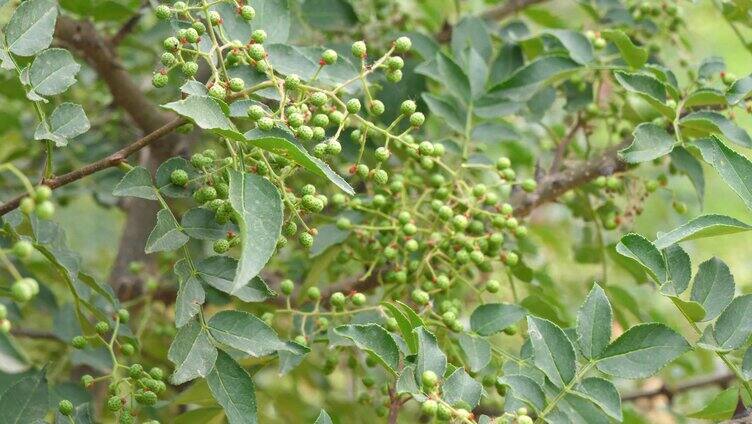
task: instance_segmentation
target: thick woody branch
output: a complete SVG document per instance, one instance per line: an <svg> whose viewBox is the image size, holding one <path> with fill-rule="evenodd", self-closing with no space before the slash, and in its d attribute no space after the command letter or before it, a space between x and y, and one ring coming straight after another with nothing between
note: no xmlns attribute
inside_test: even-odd
<svg viewBox="0 0 752 424"><path fill-rule="evenodd" d="M181 125L188 121L183 118L177 118L172 121L121 149L97 161L84 166L68 173L49 179L43 180L43 184L55 189L71 183L102 170L120 165L130 156L164 137ZM18 207L20 200L26 195L20 195L0 206L0 216L4 215Z"/></svg>

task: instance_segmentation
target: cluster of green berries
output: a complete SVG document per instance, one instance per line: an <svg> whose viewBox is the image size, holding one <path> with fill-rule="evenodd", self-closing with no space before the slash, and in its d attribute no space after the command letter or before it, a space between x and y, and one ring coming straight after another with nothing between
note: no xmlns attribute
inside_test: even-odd
<svg viewBox="0 0 752 424"><path fill-rule="evenodd" d="M164 381L165 375L164 371L158 367L154 367L147 371L138 362L127 367L127 376L113 378L108 387L108 397L106 403L107 410L116 416L119 423L133 423L139 407L149 407L155 405L160 395L168 389ZM93 376L87 374L82 377L81 381L85 388L91 387L96 380ZM152 420L147 423L159 424L157 420Z"/></svg>
<svg viewBox="0 0 752 424"><path fill-rule="evenodd" d="M34 214L41 219L51 219L54 215L55 207L51 200L52 190L49 186L41 185L35 189L33 194L23 198L20 202L19 207L22 212L27 215Z"/></svg>

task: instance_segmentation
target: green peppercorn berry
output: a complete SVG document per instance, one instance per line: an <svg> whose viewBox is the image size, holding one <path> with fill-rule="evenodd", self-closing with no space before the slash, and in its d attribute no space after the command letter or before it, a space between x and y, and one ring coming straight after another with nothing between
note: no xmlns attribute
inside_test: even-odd
<svg viewBox="0 0 752 424"><path fill-rule="evenodd" d="M247 21L251 21L255 18L256 12L254 8L249 5L244 5L240 10L240 14L243 19Z"/></svg>
<svg viewBox="0 0 752 424"><path fill-rule="evenodd" d="M673 207L675 211L679 214L684 214L686 213L688 209L686 203L678 201L674 201L676 202L673 202Z"/></svg>
<svg viewBox="0 0 752 424"><path fill-rule="evenodd" d="M125 343L121 345L121 350L124 356L132 356L135 352L135 347L131 344L129 343Z"/></svg>
<svg viewBox="0 0 752 424"><path fill-rule="evenodd" d="M254 44L249 47L248 52L248 53L253 60L259 61L263 60L266 56L265 48L260 44Z"/></svg>
<svg viewBox="0 0 752 424"><path fill-rule="evenodd" d="M107 322L103 321L100 321L96 323L95 328L96 332L101 335L103 335L110 331L110 326Z"/></svg>
<svg viewBox="0 0 752 424"><path fill-rule="evenodd" d="M339 125L343 122L345 117L343 113L337 110L334 110L336 111L332 111L329 115L329 118L332 124L335 125Z"/></svg>
<svg viewBox="0 0 752 424"><path fill-rule="evenodd" d="M203 22L197 21L193 23L191 27L200 35L203 35L206 31L206 27Z"/></svg>
<svg viewBox="0 0 752 424"><path fill-rule="evenodd" d="M461 214L457 214L459 215L455 215L452 219L452 225L455 230L460 231L466 229L469 224L467 217Z"/></svg>
<svg viewBox="0 0 752 424"><path fill-rule="evenodd" d="M439 381L439 379L436 373L430 370L427 370L422 373L421 378L421 382L423 387L425 391L430 392L435 388Z"/></svg>
<svg viewBox="0 0 752 424"><path fill-rule="evenodd" d="M134 364L129 367L129 376L134 379L140 378L144 370L142 365L140 364Z"/></svg>
<svg viewBox="0 0 752 424"><path fill-rule="evenodd" d="M299 241L301 245L305 248L310 248L313 244L314 240L312 235L310 233L306 232L302 232L299 236Z"/></svg>
<svg viewBox="0 0 752 424"><path fill-rule="evenodd" d="M344 294L340 292L336 292L331 295L330 300L331 305L336 308L342 308L345 304L346 298Z"/></svg>
<svg viewBox="0 0 752 424"><path fill-rule="evenodd" d="M228 240L224 239L219 239L214 242L213 247L213 251L218 254L222 254L228 251L230 247L230 243Z"/></svg>
<svg viewBox="0 0 752 424"><path fill-rule="evenodd" d="M32 243L27 240L20 240L14 244L12 250L13 254L22 259L27 258L32 254L34 249Z"/></svg>
<svg viewBox="0 0 752 424"><path fill-rule="evenodd" d="M385 107L383 103L379 100L373 100L370 104L370 111L373 115L378 116L382 115L385 111Z"/></svg>
<svg viewBox="0 0 752 424"><path fill-rule="evenodd" d="M36 203L33 199L29 197L24 197L20 202L19 207L22 212L27 215L29 215L34 212L35 206L36 208Z"/></svg>
<svg viewBox="0 0 752 424"><path fill-rule="evenodd" d="M7 308L4 304L0 304L0 320L3 320L7 318L8 314Z"/></svg>
<svg viewBox="0 0 752 424"><path fill-rule="evenodd" d="M321 92L314 92L310 97L310 102L315 106L320 107L326 104L328 100L328 96L325 93Z"/></svg>
<svg viewBox="0 0 752 424"><path fill-rule="evenodd" d="M209 14L209 22L213 25L217 25L221 23L222 21L221 15L218 12L214 11L210 11Z"/></svg>
<svg viewBox="0 0 752 424"><path fill-rule="evenodd" d="M335 156L341 153L342 149L342 147L340 143L335 139L330 139L330 140L326 142L326 153L330 155Z"/></svg>
<svg viewBox="0 0 752 424"><path fill-rule="evenodd" d="M222 85L218 84L213 84L209 90L209 95L214 98L218 99L223 100L226 98L226 94L227 94L225 89Z"/></svg>
<svg viewBox="0 0 752 424"><path fill-rule="evenodd" d="M198 71L198 65L196 62L190 61L186 61L188 62L183 63L181 67L181 72L187 77L192 77L196 75Z"/></svg>
<svg viewBox="0 0 752 424"><path fill-rule="evenodd" d="M368 166L364 164L358 164L356 167L355 172L358 176L363 177L367 177L370 171L370 170Z"/></svg>
<svg viewBox="0 0 752 424"><path fill-rule="evenodd" d="M295 132L298 138L304 141L308 141L312 139L314 134L312 128L306 125L300 125Z"/></svg>
<svg viewBox="0 0 752 424"><path fill-rule="evenodd" d="M530 417L526 415L522 416L518 416L516 419L516 424L534 424L534 420Z"/></svg>
<svg viewBox="0 0 752 424"><path fill-rule="evenodd" d="M321 59L322 64L331 65L335 63L336 63L338 56L336 51L330 49L326 49L322 54Z"/></svg>
<svg viewBox="0 0 752 424"><path fill-rule="evenodd" d="M256 124L259 129L263 131L270 131L274 126L274 121L269 117L265 116L258 119Z"/></svg>
<svg viewBox="0 0 752 424"><path fill-rule="evenodd" d="M352 295L351 300L352 304L357 307L363 306L366 302L366 295L362 293L356 293Z"/></svg>
<svg viewBox="0 0 752 424"><path fill-rule="evenodd" d="M29 301L33 296L33 288L24 282L24 278L13 283L11 287L11 292L13 299L17 302L21 303Z"/></svg>
<svg viewBox="0 0 752 424"><path fill-rule="evenodd" d="M309 287L306 291L306 296L309 300L316 301L320 299L321 297L321 293L319 289L320 288L313 286L315 287Z"/></svg>
<svg viewBox="0 0 752 424"><path fill-rule="evenodd" d="M301 126L305 122L305 118L303 114L299 113L295 112L297 113L293 113L288 116L287 121L288 125L292 128L297 128Z"/></svg>
<svg viewBox="0 0 752 424"><path fill-rule="evenodd" d="M164 377L164 373L162 369L158 367L154 367L150 369L149 374L153 379L158 380L162 380Z"/></svg>
<svg viewBox="0 0 752 424"><path fill-rule="evenodd" d="M55 212L55 207L53 203L49 201L44 201L36 205L35 211L36 215L41 219L46 220L52 218Z"/></svg>
<svg viewBox="0 0 752 424"><path fill-rule="evenodd" d="M75 349L82 349L86 347L87 343L87 341L85 337L78 335L80 336L76 336L72 339L71 344Z"/></svg>
<svg viewBox="0 0 752 424"><path fill-rule="evenodd" d="M168 5L159 5L155 10L155 16L160 20L164 20L169 19L171 15L171 11Z"/></svg>
<svg viewBox="0 0 752 424"><path fill-rule="evenodd" d="M416 103L412 100L406 100L401 103L400 109L400 113L406 116L409 116L416 112L417 107Z"/></svg>
<svg viewBox="0 0 752 424"><path fill-rule="evenodd" d="M386 62L385 63L386 67L391 71L401 70L404 66L404 62L402 58L398 56L391 56L393 57L388 58Z"/></svg>
<svg viewBox="0 0 752 424"><path fill-rule="evenodd" d="M383 147L380 147L375 150L374 154L376 159L381 162L388 160L390 156L390 152L387 148Z"/></svg>
<svg viewBox="0 0 752 424"><path fill-rule="evenodd" d="M301 82L300 78L298 75L294 74L289 74L285 79L284 83L284 87L288 90L296 90L300 88Z"/></svg>
<svg viewBox="0 0 752 424"><path fill-rule="evenodd" d="M181 1L178 1L173 4L174 9L178 12L183 12L187 10L187 5L185 2Z"/></svg>
<svg viewBox="0 0 752 424"><path fill-rule="evenodd" d="M367 47L365 42L363 41L357 41L352 44L351 49L351 53L356 57L360 58L364 58L367 54Z"/></svg>
<svg viewBox="0 0 752 424"><path fill-rule="evenodd" d="M159 72L154 74L152 79L152 83L155 88L161 88L165 87L168 83L169 81L169 77L165 74Z"/></svg>
<svg viewBox="0 0 752 424"><path fill-rule="evenodd" d="M170 175L170 179L171 183L177 186L184 187L188 184L189 180L189 175L185 170L181 169L175 169Z"/></svg>
<svg viewBox="0 0 752 424"><path fill-rule="evenodd" d="M121 398L117 396L112 396L108 399L107 404L107 408L112 412L116 412L120 410L123 405Z"/></svg>
<svg viewBox="0 0 752 424"><path fill-rule="evenodd" d="M430 299L430 297L428 293L420 289L416 289L411 292L411 297L414 302L419 305L425 305L429 303Z"/></svg>
<svg viewBox="0 0 752 424"><path fill-rule="evenodd" d="M394 44L395 50L399 53L403 53L408 52L411 48L412 44L410 38L406 36L402 36L397 39Z"/></svg>
<svg viewBox="0 0 752 424"><path fill-rule="evenodd" d="M185 39L190 43L196 43L200 40L200 36L197 30L193 28L187 28L185 32Z"/></svg>
<svg viewBox="0 0 752 424"><path fill-rule="evenodd" d="M320 113L316 114L311 118L310 123L311 125L321 127L325 127L329 125L329 118L326 114Z"/></svg>
<svg viewBox="0 0 752 424"><path fill-rule="evenodd" d="M89 387L93 384L94 380L94 377L90 375L86 374L81 377L81 382L84 387Z"/></svg>
<svg viewBox="0 0 752 424"><path fill-rule="evenodd" d="M61 414L65 416L69 416L73 413L74 407L71 401L66 399L59 401L58 408L58 410Z"/></svg>
<svg viewBox="0 0 752 424"><path fill-rule="evenodd" d="M379 169L374 171L373 176L374 182L375 182L380 185L384 185L387 184L388 180L388 175L386 171L382 169Z"/></svg>
<svg viewBox="0 0 752 424"><path fill-rule="evenodd" d="M358 98L353 98L348 101L346 106L347 110L350 114L357 114L361 109L361 104Z"/></svg>
<svg viewBox="0 0 752 424"><path fill-rule="evenodd" d="M611 190L616 190L620 188L621 186L621 181L618 177L612 176L610 176L606 178L606 187Z"/></svg>
<svg viewBox="0 0 752 424"><path fill-rule="evenodd" d="M167 67L171 67L177 64L177 59L174 54L173 54L169 52L166 52L161 55L160 61L163 65Z"/></svg>
<svg viewBox="0 0 752 424"><path fill-rule="evenodd" d="M419 153L422 155L427 156L431 156L433 153L434 146L432 145L434 144L429 141L424 141L419 144L418 149ZM417 113L413 115L414 117Z"/></svg>
<svg viewBox="0 0 752 424"><path fill-rule="evenodd" d="M427 399L429 400L424 401L422 405L421 406L421 413L427 416L432 417L436 415L438 408L438 402L432 399Z"/></svg>
<svg viewBox="0 0 752 424"><path fill-rule="evenodd" d="M336 227L341 230L346 230L351 228L352 224L350 220L348 218L344 217L340 217L337 221L336 223Z"/></svg>
<svg viewBox="0 0 752 424"><path fill-rule="evenodd" d="M402 80L403 74L401 70L395 70L387 72L386 76L388 81L394 83L396 83Z"/></svg>
<svg viewBox="0 0 752 424"><path fill-rule="evenodd" d="M179 48L180 44L180 41L175 37L167 37L163 42L163 46L165 50L171 51L175 51Z"/></svg>
<svg viewBox="0 0 752 424"><path fill-rule="evenodd" d="M294 284L292 280L288 279L286 279L280 282L280 290L284 295L288 296L292 293L294 288Z"/></svg>
<svg viewBox="0 0 752 424"><path fill-rule="evenodd" d="M425 117L423 113L419 112L414 112L416 113L411 114L409 120L410 120L410 124L414 127L418 127L422 126L425 121Z"/></svg>
<svg viewBox="0 0 752 424"><path fill-rule="evenodd" d="M245 87L245 83L243 79L239 78L231 78L229 82L229 86L230 90L234 92L238 92L242 91Z"/></svg>
<svg viewBox="0 0 752 424"><path fill-rule="evenodd" d="M528 178L530 179L525 179L521 184L522 189L526 192L530 193L536 190L537 186L537 182L533 179Z"/></svg>
<svg viewBox="0 0 752 424"><path fill-rule="evenodd" d="M252 32L251 36L251 40L255 43L263 43L266 41L267 35L265 31L260 29L257 29Z"/></svg>

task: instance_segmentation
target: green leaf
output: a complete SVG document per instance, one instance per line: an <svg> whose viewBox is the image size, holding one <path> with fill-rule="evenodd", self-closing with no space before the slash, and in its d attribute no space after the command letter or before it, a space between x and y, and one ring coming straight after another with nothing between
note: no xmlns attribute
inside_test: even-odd
<svg viewBox="0 0 752 424"><path fill-rule="evenodd" d="M320 70L319 62L324 49L316 47L300 47L287 44L271 44L265 43L270 60L275 70L283 75L296 74L304 81L312 79L314 75L318 73L317 80L332 85L336 85L358 76L360 72L351 63L346 56L341 56L335 64L326 66ZM358 90L356 85L351 84L343 88L343 91L353 93Z"/></svg>
<svg viewBox="0 0 752 424"><path fill-rule="evenodd" d="M658 323L648 323L637 325L629 329L607 347L596 364L597 368L605 373L616 377L627 378L644 378L653 375L666 365L690 349L690 346L683 337L665 325Z"/></svg>
<svg viewBox="0 0 752 424"><path fill-rule="evenodd" d="M418 327L414 331L418 341L418 352L416 360L416 380L420 381L424 372L429 370L434 372L437 376L442 377L446 371L447 365L447 357L441 350L434 334L422 327Z"/></svg>
<svg viewBox="0 0 752 424"><path fill-rule="evenodd" d="M606 414L619 422L623 419L621 407L621 399L618 391L610 381L596 377L591 377L582 380L576 389L576 394L589 400L594 403Z"/></svg>
<svg viewBox="0 0 752 424"><path fill-rule="evenodd" d="M264 132L256 129L245 134L248 144L258 147L289 159L297 163L309 171L319 176L326 178L347 194L354 195L355 193L354 189L325 163L317 158L310 155L288 132L276 128L271 131Z"/></svg>
<svg viewBox="0 0 752 424"><path fill-rule="evenodd" d="M512 393L515 397L528 404L538 411L542 411L545 406L545 396L543 391L539 385L532 379L526 376L509 374L498 378L498 382L503 385L510 387Z"/></svg>
<svg viewBox="0 0 752 424"><path fill-rule="evenodd" d="M415 328L405 314L401 310L391 303L385 302L382 304L390 313L396 321L401 334L412 354L418 353L418 348L417 339L412 331Z"/></svg>
<svg viewBox="0 0 752 424"><path fill-rule="evenodd" d="M35 140L51 140L59 147L67 145L69 140L88 131L90 127L89 121L82 107L77 104L67 102L59 104L48 118L48 127L43 123L39 124L34 134Z"/></svg>
<svg viewBox="0 0 752 424"><path fill-rule="evenodd" d="M352 6L349 2L342 0L305 0L301 7L302 15L305 20L312 26L318 29L326 31L341 30L349 29L358 24L357 16Z"/></svg>
<svg viewBox="0 0 752 424"><path fill-rule="evenodd" d="M209 332L216 341L245 353L253 357L269 356L277 351L286 349L285 342L280 339L275 331L263 321L251 314L243 311L231 310L225 310L217 313L211 317L207 324Z"/></svg>
<svg viewBox="0 0 752 424"><path fill-rule="evenodd" d="M635 69L641 68L647 61L648 57L648 51L644 48L636 46L624 32L620 30L606 30L601 32L603 38L613 43L619 50L624 61L631 67Z"/></svg>
<svg viewBox="0 0 752 424"><path fill-rule="evenodd" d="M262 302L275 295L275 294L259 276L254 277L239 289L232 292L235 288L234 284L236 273L238 266L238 261L233 258L225 256L211 256L199 262L196 266L199 277L209 285L225 293L232 294L245 302Z"/></svg>
<svg viewBox="0 0 752 424"><path fill-rule="evenodd" d="M316 420L313 424L333 424L333 422L331 418L328 413L324 410L322 409Z"/></svg>
<svg viewBox="0 0 752 424"><path fill-rule="evenodd" d="M64 92L72 85L76 82L76 76L80 69L80 65L76 63L71 54L66 49L54 48L48 49L36 56L29 69L29 80L32 91L38 95L47 96L59 94Z"/></svg>
<svg viewBox="0 0 752 424"><path fill-rule="evenodd" d="M729 216L714 214L710 214L697 217L667 233L660 235L654 244L657 248L662 249L683 241L738 233L752 230L752 226L749 225Z"/></svg>
<svg viewBox="0 0 752 424"><path fill-rule="evenodd" d="M699 78L706 79L710 79L714 76L722 72L726 69L726 65L724 59L718 56L710 56L703 59L699 67L697 73Z"/></svg>
<svg viewBox="0 0 752 424"><path fill-rule="evenodd" d="M453 406L464 403L474 409L479 404L483 390L482 385L474 379L462 368L458 368L445 380L442 386L442 397L445 402Z"/></svg>
<svg viewBox="0 0 752 424"><path fill-rule="evenodd" d="M752 139L747 132L725 116L717 112L711 111L696 111L685 116L679 121L683 127L692 130L694 136L705 136L714 133L720 133L730 141L743 147L752 147Z"/></svg>
<svg viewBox="0 0 752 424"><path fill-rule="evenodd" d="M399 365L399 348L389 332L379 325L373 324L354 324L338 326L334 329L335 333L343 337L350 339L359 349L367 351L374 355L385 368L395 374Z"/></svg>
<svg viewBox="0 0 752 424"><path fill-rule="evenodd" d="M550 321L532 316L527 317L529 336L533 347L534 364L558 387L563 387L571 382L575 376L576 366L574 349L569 339L560 327Z"/></svg>
<svg viewBox="0 0 752 424"><path fill-rule="evenodd" d="M167 209L161 209L157 214L155 227L150 233L146 243L145 254L164 251L171 251L176 250L188 242L189 237L183 233L177 222L171 212Z"/></svg>
<svg viewBox="0 0 752 424"><path fill-rule="evenodd" d="M211 370L217 357L217 350L210 340L209 335L203 328L197 317L195 318L179 329L168 351L168 359L175 364L175 370L170 379L171 383L177 385L181 384L199 377L206 377Z"/></svg>
<svg viewBox="0 0 752 424"><path fill-rule="evenodd" d="M675 110L666 105L667 97L666 91L667 85L650 74L629 73L621 71L615 71L614 75L618 83L628 91L636 94L645 100L661 113L672 120L675 114Z"/></svg>
<svg viewBox="0 0 752 424"><path fill-rule="evenodd" d="M481 305L476 308L471 315L470 320L470 324L473 331L483 336L489 336L501 331L525 317L525 310L518 305L502 303L491 303Z"/></svg>
<svg viewBox="0 0 752 424"><path fill-rule="evenodd" d="M678 297L674 296L669 296L670 299L675 305L690 321L695 322L699 322L703 320L706 316L706 312L703 306L697 302L693 301L685 301Z"/></svg>
<svg viewBox="0 0 752 424"><path fill-rule="evenodd" d="M742 362L741 370L744 380L752 380L752 347L749 347L745 352Z"/></svg>
<svg viewBox="0 0 752 424"><path fill-rule="evenodd" d="M428 93L423 93L421 96L431 112L433 114L440 118L444 123L457 133L464 133L464 130L466 122L466 111L458 109L456 102L451 101L451 100Z"/></svg>
<svg viewBox="0 0 752 424"><path fill-rule="evenodd" d="M715 319L732 300L734 295L735 289L734 279L727 265L717 258L714 257L700 264L694 279L691 294L691 300L700 303L706 311L706 315L703 321L709 321Z"/></svg>
<svg viewBox="0 0 752 424"><path fill-rule="evenodd" d="M184 187L178 186L171 183L171 174L176 170L183 170L188 174L189 182L200 178L199 172L185 159L181 157L173 157L162 163L157 170L155 178L157 187L160 193L166 196L176 198L183 198L191 196L192 190L190 183Z"/></svg>
<svg viewBox="0 0 752 424"><path fill-rule="evenodd" d="M688 418L695 418L699 419L712 420L716 422L728 420L732 418L737 407L739 398L739 387L731 387L719 393L707 404L700 410L687 415Z"/></svg>
<svg viewBox="0 0 752 424"><path fill-rule="evenodd" d="M223 3L213 5L212 10L213 10L220 14L222 21L222 31L225 33L229 40L237 40L245 44L250 42L252 30L249 22L242 18L238 12L238 8L235 4Z"/></svg>
<svg viewBox="0 0 752 424"><path fill-rule="evenodd" d="M700 202L702 204L704 196L705 186L704 171L700 162L682 146L675 146L670 155L671 159L671 163L678 171L683 173L688 176L696 191Z"/></svg>
<svg viewBox="0 0 752 424"><path fill-rule="evenodd" d="M8 387L0 396L0 422L11 424L23 424L36 422L41 420L46 416L48 407L48 389L45 369L39 371L20 379Z"/></svg>
<svg viewBox="0 0 752 424"><path fill-rule="evenodd" d="M435 78L439 77L442 84L446 87L447 91L453 95L459 100L467 104L472 100L472 95L470 83L467 75L457 63L445 54L439 51L436 55L435 59L438 70L438 75L431 76Z"/></svg>
<svg viewBox="0 0 752 424"><path fill-rule="evenodd" d="M217 224L215 217L215 213L210 210L202 208L192 208L185 213L181 219L181 227L186 234L195 239L202 240L214 240L226 237L229 230L232 228L230 224Z"/></svg>
<svg viewBox="0 0 752 424"><path fill-rule="evenodd" d="M113 196L127 197L125 196L136 197L151 200L157 200L156 190L153 185L149 171L142 167L138 166L133 168L125 174L115 187L113 191Z"/></svg>
<svg viewBox="0 0 752 424"><path fill-rule="evenodd" d="M458 336L459 345L465 355L467 365L472 372L478 372L484 368L490 363L491 357L491 345L486 339L481 337L463 333Z"/></svg>
<svg viewBox="0 0 752 424"><path fill-rule="evenodd" d="M182 259L175 264L174 271L178 278L179 282L179 288L176 296L175 305L175 324L178 329L188 323L200 310L205 301L205 292L198 277L192 271L189 264L185 259Z"/></svg>
<svg viewBox="0 0 752 424"><path fill-rule="evenodd" d="M593 60L593 48L589 40L581 33L569 30L548 30L544 33L557 39L564 47L568 52L571 59L580 64L585 65Z"/></svg>
<svg viewBox="0 0 752 424"><path fill-rule="evenodd" d="M635 261L647 270L652 279L660 285L664 284L667 280L667 272L665 260L654 244L639 234L631 233L622 237L620 241L616 246L616 251L620 254Z"/></svg>
<svg viewBox="0 0 752 424"><path fill-rule="evenodd" d="M688 287L691 279L691 262L687 253L678 245L674 244L664 249L664 253L668 270L669 277L669 281L660 287L661 293L668 295L677 296L681 295Z"/></svg>
<svg viewBox="0 0 752 424"><path fill-rule="evenodd" d="M465 15L453 28L452 33L451 46L453 54L455 58L461 58L465 52L469 49L476 51L480 56L484 62L488 61L493 53L493 47L492 42L484 21L479 17ZM413 41L413 45L415 48L417 38L410 34Z"/></svg>
<svg viewBox="0 0 752 424"><path fill-rule="evenodd" d="M225 352L218 352L213 368L206 378L212 395L223 408L229 424L258 424L254 382L249 374Z"/></svg>
<svg viewBox="0 0 752 424"><path fill-rule="evenodd" d="M229 293L235 295L244 289L250 280L256 277L275 251L277 241L280 235L283 218L283 210L281 197L275 185L268 180L258 175L230 170L229 175L229 201L237 214L237 221L240 232L241 252L237 270Z"/></svg>
<svg viewBox="0 0 752 424"><path fill-rule="evenodd" d="M752 209L752 164L748 159L729 148L725 144L715 137L705 139L697 140L693 143L700 151L703 159L715 169L724 181L744 202L749 209Z"/></svg>
<svg viewBox="0 0 752 424"><path fill-rule="evenodd" d="M242 137L228 117L229 110L226 105L211 97L203 95L190 95L184 99L163 105L162 107L173 111L180 115L189 119L201 128L213 131L221 135L242 141Z"/></svg>
<svg viewBox="0 0 752 424"><path fill-rule="evenodd" d="M58 12L56 2L51 0L30 0L20 4L4 29L7 48L10 52L20 56L33 56L51 45Z"/></svg>
<svg viewBox="0 0 752 424"><path fill-rule="evenodd" d="M713 88L705 87L696 90L688 94L684 102L684 106L687 108L695 108L701 106L727 106L727 99L722 92Z"/></svg>
<svg viewBox="0 0 752 424"><path fill-rule="evenodd" d="M725 308L718 318L714 326L714 333L715 339L720 347L725 350L734 350L744 345L752 334L752 294L737 297Z"/></svg>
<svg viewBox="0 0 752 424"><path fill-rule="evenodd" d="M666 155L671 152L676 142L675 138L667 133L663 127L650 123L643 123L638 125L633 133L633 141L631 145L623 149L618 152L622 160L628 163L639 163L653 160Z"/></svg>
<svg viewBox="0 0 752 424"><path fill-rule="evenodd" d="M577 317L577 326L576 330L578 338L578 343L583 356L589 359L598 357L610 342L612 326L612 313L611 306L605 292L598 284L594 284L585 301L579 309Z"/></svg>
<svg viewBox="0 0 752 424"><path fill-rule="evenodd" d="M738 79L727 89L726 94L726 99L730 105L735 105L741 102L747 98L752 90L752 75L746 77Z"/></svg>
<svg viewBox="0 0 752 424"><path fill-rule="evenodd" d="M501 83L493 87L492 91L523 90L528 91L533 89L533 87L562 75L581 68L578 63L566 57L560 56L545 56L536 59L516 71L507 79Z"/></svg>

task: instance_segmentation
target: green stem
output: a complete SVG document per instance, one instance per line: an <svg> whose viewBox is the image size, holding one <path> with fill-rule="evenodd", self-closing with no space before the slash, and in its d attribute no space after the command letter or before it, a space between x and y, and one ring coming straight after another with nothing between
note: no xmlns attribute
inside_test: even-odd
<svg viewBox="0 0 752 424"><path fill-rule="evenodd" d="M553 410L559 401L561 401L595 364L595 362L591 361L581 368L570 382L564 386L564 387L544 409L535 422L541 424L545 422L544 418Z"/></svg>

